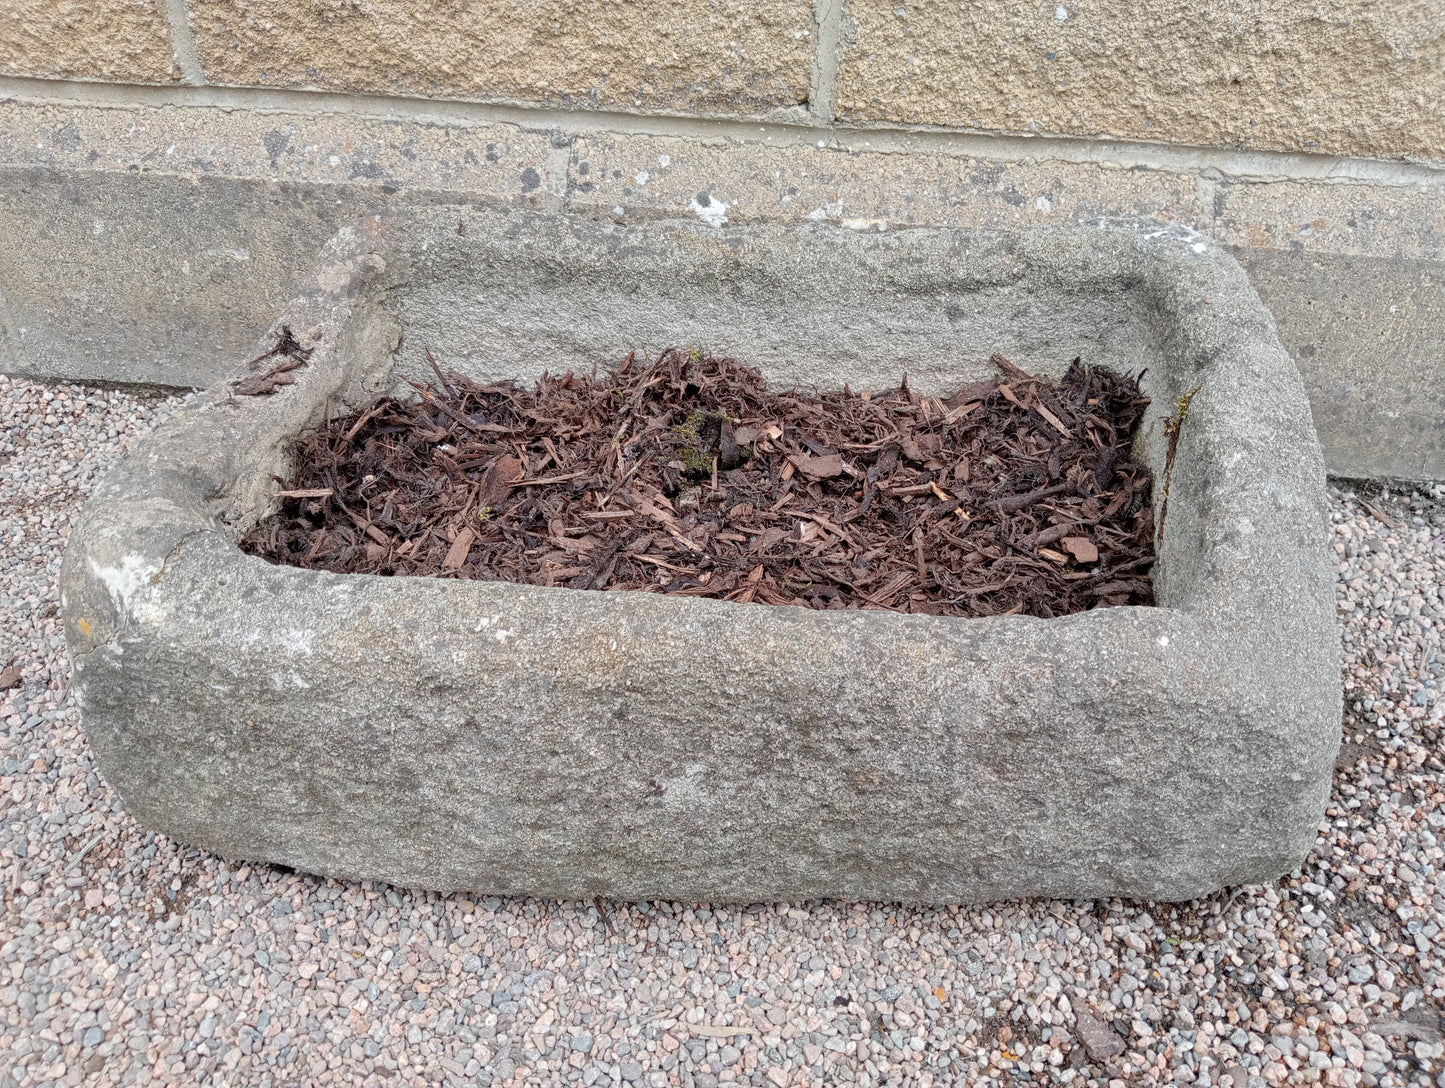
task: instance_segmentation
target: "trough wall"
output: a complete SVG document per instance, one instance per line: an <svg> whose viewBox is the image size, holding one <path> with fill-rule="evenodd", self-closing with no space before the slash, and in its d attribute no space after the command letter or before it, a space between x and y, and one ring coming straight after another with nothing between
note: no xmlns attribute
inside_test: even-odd
<svg viewBox="0 0 1445 1088"><path fill-rule="evenodd" d="M232 371L304 275L322 241L347 219L400 202L501 204L620 220L725 215L729 222L832 220L842 229L893 229L909 225L1014 227L1132 217L1199 231L1242 261L1304 376L1331 472L1348 476L1445 477L1445 0L1337 0L1270 5L1230 0L971 0L961 3L860 0L427 2L408 0L6 0L0 24L0 370L41 377L203 386Z"/></svg>

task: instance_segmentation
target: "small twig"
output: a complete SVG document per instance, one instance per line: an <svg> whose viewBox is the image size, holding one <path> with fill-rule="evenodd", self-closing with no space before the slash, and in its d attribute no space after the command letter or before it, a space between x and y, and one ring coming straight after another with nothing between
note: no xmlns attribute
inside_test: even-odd
<svg viewBox="0 0 1445 1088"><path fill-rule="evenodd" d="M554 484L579 478L588 475L584 470L555 476L509 481L508 486L513 487L522 487Z"/></svg>
<svg viewBox="0 0 1445 1088"><path fill-rule="evenodd" d="M271 497L282 498L308 498L315 499L331 497L334 492L333 488L314 488L312 489L299 489L275 491L271 493Z"/></svg>
<svg viewBox="0 0 1445 1088"><path fill-rule="evenodd" d="M459 423L475 433L481 434L485 433L481 427L444 401L437 398L434 393L416 382L406 379L408 384L418 390L422 397Z"/></svg>
<svg viewBox="0 0 1445 1088"><path fill-rule="evenodd" d="M442 386L453 399L460 400L455 390L442 373L430 348L424 345L423 349L426 358Z"/></svg>
<svg viewBox="0 0 1445 1088"><path fill-rule="evenodd" d="M1382 511L1367 500L1361 498L1358 500L1366 511L1393 531L1397 528L1394 522Z"/></svg>
<svg viewBox="0 0 1445 1088"><path fill-rule="evenodd" d="M99 843L106 833L103 831L96 834L72 859L67 865L64 872L68 873L75 869L89 852Z"/></svg>
<svg viewBox="0 0 1445 1088"><path fill-rule="evenodd" d="M609 936L613 937L617 936L617 932L607 912L604 900L601 896L596 896L594 903L599 916L603 923Z"/></svg>
<svg viewBox="0 0 1445 1088"><path fill-rule="evenodd" d="M353 426L349 429L343 439L348 442L352 440L364 425L380 412L384 406L379 404L359 417Z"/></svg>

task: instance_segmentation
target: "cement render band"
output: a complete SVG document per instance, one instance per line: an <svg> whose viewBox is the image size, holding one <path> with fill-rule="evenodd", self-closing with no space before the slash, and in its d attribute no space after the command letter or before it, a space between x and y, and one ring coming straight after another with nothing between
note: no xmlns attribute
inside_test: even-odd
<svg viewBox="0 0 1445 1088"><path fill-rule="evenodd" d="M1330 471L1345 476L1445 478L1445 198L1445 173L1422 166L1131 145L552 113L440 103L388 105L398 116L379 118L342 96L274 93L231 101L213 89L80 88L10 80L32 97L0 104L0 370L27 376L205 386L229 371L305 277L315 251L334 230L357 215L399 204L461 201L575 213L622 222L695 215L691 204L703 192L732 223L824 219L857 227L928 225L997 229L1142 217L1187 227L1224 243L1243 262L1303 374ZM127 103L120 91L154 104Z"/></svg>
<svg viewBox="0 0 1445 1088"><path fill-rule="evenodd" d="M294 386L273 397L234 399L219 387L159 430L101 484L73 531L62 572L62 601L79 705L103 772L141 821L224 854L409 885L558 896L754 901L819 897L959 901L1035 895L1191 898L1228 883L1265 881L1295 866L1312 843L1332 773L1341 710L1321 459L1298 376L1239 266L1189 232L1142 229L1001 233L928 230L859 234L826 224L713 228L694 223L603 225L566 217L449 207L371 218L341 232L261 345L285 323L316 349ZM748 339L777 346L770 370L825 386L874 380L908 354L933 386L976 377L999 345L1028 365L1058 370L1081 339L1115 365L1149 365L1145 455L1162 465L1161 417L1181 391L1201 383L1176 467L1158 571L1159 609L1112 609L1046 621L1013 616L971 621L874 613L848 614L487 583L342 576L271 566L237 551L232 535L265 510L287 437L417 367L420 336L440 336L457 314L469 320L438 346L446 365L483 376L510 358L505 342L529 335L539 348L517 373L618 350L625 326L591 322L607 293L658 338L693 328L725 350ZM826 349L805 374L781 371L794 346L814 341ZM856 310L847 327L815 308L821 299ZM875 358L889 331L904 330L896 357Z"/></svg>

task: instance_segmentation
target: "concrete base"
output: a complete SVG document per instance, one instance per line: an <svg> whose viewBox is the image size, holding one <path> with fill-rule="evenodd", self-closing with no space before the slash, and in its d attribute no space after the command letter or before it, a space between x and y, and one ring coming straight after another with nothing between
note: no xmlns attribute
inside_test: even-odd
<svg viewBox="0 0 1445 1088"><path fill-rule="evenodd" d="M1060 140L836 129L508 110L454 104L389 101L381 118L348 99L274 91L230 104L226 91L129 88L108 97L106 88L8 80L27 93L5 101L0 84L0 370L33 377L206 386L228 373L306 276L317 247L348 220L395 205L465 202L580 214L610 222L693 216L696 195L706 192L731 223L833 221L858 227L923 225L997 229L1142 218L1194 230L1227 246L1244 264L1303 375L1331 473L1346 475L1445 479L1445 382L1438 380L1445 351L1445 171L1422 166Z"/></svg>
<svg viewBox="0 0 1445 1088"><path fill-rule="evenodd" d="M1012 233L924 230L857 232L830 225L713 228L696 222L612 226L561 216L450 207L368 219L337 236L316 273L260 342L268 348L283 323L315 350L294 385L272 397L231 399L221 386L160 429L100 485L72 533L60 584L77 697L101 768L137 818L188 843L326 874L482 892L748 902L823 897L964 902L1025 896L1193 898L1230 883L1266 881L1296 866L1312 843L1330 783L1341 709L1321 458L1298 375L1237 263L1190 233L1130 228ZM1200 385L1181 441L1155 580L1160 607L1099 610L1059 619L958 619L787 608L490 583L337 575L267 565L232 542L267 511L289 439L333 409L419 372L424 341L451 367L481 378L614 362L629 348L701 342L761 365L772 380L877 389L906 369L920 390L942 390L985 375L993 350L1055 375L1081 350L1090 362L1148 372L1151 407L1140 443L1157 476L1164 465L1163 419L1181 392Z"/></svg>

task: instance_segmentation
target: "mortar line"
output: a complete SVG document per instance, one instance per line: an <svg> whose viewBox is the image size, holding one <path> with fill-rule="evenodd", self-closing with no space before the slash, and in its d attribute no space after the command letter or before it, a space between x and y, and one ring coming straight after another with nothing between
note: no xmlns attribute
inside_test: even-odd
<svg viewBox="0 0 1445 1088"><path fill-rule="evenodd" d="M205 85L205 77L199 53L189 22L187 0L157 0L162 16L169 26L175 63L181 73L182 83L193 86Z"/></svg>
<svg viewBox="0 0 1445 1088"><path fill-rule="evenodd" d="M572 138L559 130L551 136L545 163L545 176L543 180L543 210L549 213L556 213L563 210L566 203L572 151Z"/></svg>
<svg viewBox="0 0 1445 1088"><path fill-rule="evenodd" d="M826 150L935 155L942 157L1085 164L1187 173L1210 171L1241 181L1359 182L1391 186L1445 187L1445 162L1438 165L1325 154L1262 150L1238 151L1192 145L1041 135L1028 136L903 126L820 125L673 114L640 115L614 111L586 111L510 103L255 88L95 83L0 76L0 104L17 99L47 104L131 109L164 106L317 115L331 114L365 120L442 125L507 125L529 132L732 141L757 146L785 148L811 146Z"/></svg>
<svg viewBox="0 0 1445 1088"><path fill-rule="evenodd" d="M1218 184L1211 172L1204 171L1194 177L1194 211L1196 226L1207 233L1212 233L1218 225L1215 210L1215 200L1218 189Z"/></svg>
<svg viewBox="0 0 1445 1088"><path fill-rule="evenodd" d="M842 25L847 0L813 0L813 48L809 96L809 108L817 123L831 126L836 120L836 94L841 65Z"/></svg>
<svg viewBox="0 0 1445 1088"><path fill-rule="evenodd" d="M2 373L13 374L18 372L20 361L19 331L3 285L0 282L0 364L4 364Z"/></svg>

